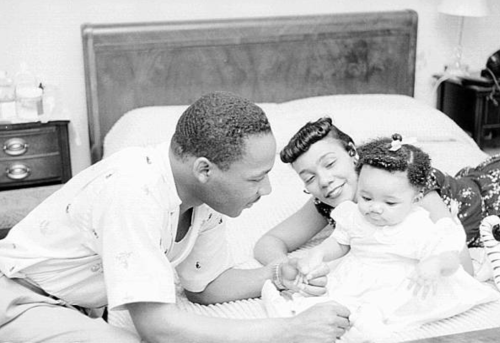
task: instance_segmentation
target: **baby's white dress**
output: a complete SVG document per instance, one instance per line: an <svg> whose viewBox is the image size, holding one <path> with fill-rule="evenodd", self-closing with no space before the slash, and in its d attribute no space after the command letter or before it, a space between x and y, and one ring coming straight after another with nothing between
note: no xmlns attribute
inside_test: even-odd
<svg viewBox="0 0 500 343"><path fill-rule="evenodd" d="M461 226L450 221L441 223L449 225L436 225L430 220L428 212L418 206L402 223L394 226L378 227L368 222L359 211L356 204L345 201L332 211L331 217L336 221L336 228L328 239L335 239L341 244L350 245L351 249L341 260L336 268L328 275L328 295L319 298L305 297L296 294L293 298L293 304L286 304L295 314L305 310L321 300L334 300L348 307L351 312L350 320L353 327L344 337L344 341L363 342L366 338L381 337L397 330L449 317L465 311L476 305L498 299L498 293L477 281L460 267L455 274L440 279L435 293L429 293L425 299L413 295L413 290L408 290L409 276L421 260L444 251L460 251L465 243L465 234ZM269 285L262 290L268 294L262 294L268 308L274 306L274 313L281 315L287 314L282 303L280 313L272 303L278 304L276 297L271 301Z"/></svg>

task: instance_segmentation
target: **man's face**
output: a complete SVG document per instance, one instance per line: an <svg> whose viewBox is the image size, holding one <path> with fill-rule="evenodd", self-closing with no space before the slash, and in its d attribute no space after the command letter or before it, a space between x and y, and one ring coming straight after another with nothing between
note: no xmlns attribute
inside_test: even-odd
<svg viewBox="0 0 500 343"><path fill-rule="evenodd" d="M358 194L357 201L359 210L370 223L377 226L391 226L402 222L416 204L418 192L408 181L407 173L399 171L392 172L372 167L368 165L364 165L360 172L358 182Z"/></svg>
<svg viewBox="0 0 500 343"><path fill-rule="evenodd" d="M237 217L245 208L249 208L263 196L270 194L272 190L268 174L274 165L276 153L276 142L273 135L271 133L262 135L253 135L247 138L245 151L242 159L231 164L229 170L223 171L216 167L213 171L212 179L207 190L205 203L217 211L231 217Z"/></svg>

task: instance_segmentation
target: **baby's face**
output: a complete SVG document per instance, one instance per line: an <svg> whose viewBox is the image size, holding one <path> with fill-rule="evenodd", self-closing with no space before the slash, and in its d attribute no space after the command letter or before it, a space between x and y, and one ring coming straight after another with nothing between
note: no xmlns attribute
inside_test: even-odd
<svg viewBox="0 0 500 343"><path fill-rule="evenodd" d="M358 192L357 199L358 207L360 211L371 224L378 226L391 226L402 222L416 204L418 197L418 191L409 183L406 172L390 172L366 165L361 168L358 180Z"/></svg>

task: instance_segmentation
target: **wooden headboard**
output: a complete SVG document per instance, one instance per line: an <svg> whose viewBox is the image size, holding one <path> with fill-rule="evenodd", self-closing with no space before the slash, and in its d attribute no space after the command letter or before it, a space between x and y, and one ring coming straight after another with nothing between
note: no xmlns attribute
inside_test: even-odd
<svg viewBox="0 0 500 343"><path fill-rule="evenodd" d="M413 95L417 33L417 14L413 10L402 11L222 20L113 24L82 24L82 34L92 163L102 158L103 138L115 122L126 112L137 107L167 105L187 105L205 93L218 90L232 91L256 102L279 102L306 97L333 94L387 93Z"/></svg>

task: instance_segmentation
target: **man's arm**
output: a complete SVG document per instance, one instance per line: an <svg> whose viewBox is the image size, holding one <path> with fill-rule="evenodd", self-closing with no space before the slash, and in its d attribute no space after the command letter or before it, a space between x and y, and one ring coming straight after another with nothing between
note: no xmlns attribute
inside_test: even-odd
<svg viewBox="0 0 500 343"><path fill-rule="evenodd" d="M250 320L243 320L227 319L204 316L186 312L177 308L175 304L145 303L134 303L127 306L139 335L149 343L169 342L184 343L200 342L207 343L240 342L251 343L258 342L295 343L308 342L313 343L334 342L335 338L341 336L349 326L348 316L349 312L346 308L334 302L330 302L317 305L306 311L292 318L270 318Z"/></svg>

